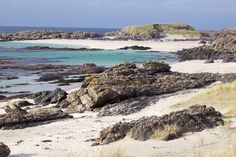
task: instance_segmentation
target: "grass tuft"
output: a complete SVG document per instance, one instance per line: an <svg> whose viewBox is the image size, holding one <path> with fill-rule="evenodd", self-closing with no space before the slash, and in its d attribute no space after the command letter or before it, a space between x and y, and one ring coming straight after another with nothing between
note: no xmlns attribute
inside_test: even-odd
<svg viewBox="0 0 236 157"><path fill-rule="evenodd" d="M166 141L176 138L180 136L181 136L181 131L180 127L179 127L176 125L166 125L165 124L164 129L157 129L152 136L154 139L158 139Z"/></svg>
<svg viewBox="0 0 236 157"><path fill-rule="evenodd" d="M236 117L236 81L231 83L220 84L210 88L206 91L205 91L194 97L190 99L183 102L177 104L176 106L179 107L185 107L190 106L196 104L206 104L204 105L215 107L216 109L221 111L225 116L232 117Z"/></svg>

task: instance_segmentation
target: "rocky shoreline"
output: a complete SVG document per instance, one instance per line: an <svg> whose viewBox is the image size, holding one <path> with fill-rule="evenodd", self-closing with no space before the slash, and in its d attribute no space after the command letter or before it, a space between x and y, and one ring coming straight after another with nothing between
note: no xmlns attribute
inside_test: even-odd
<svg viewBox="0 0 236 157"><path fill-rule="evenodd" d="M227 30L223 30L217 33L216 32L215 38L211 44L210 45L206 45L190 49L186 49L176 52L176 53L179 57L180 61L191 60L199 60L197 59L204 60L208 60L207 64L208 63L213 63L215 59L216 60L223 60L223 62L236 62L236 29L231 29Z"/></svg>
<svg viewBox="0 0 236 157"><path fill-rule="evenodd" d="M93 111L99 117L108 117L122 115L130 115L139 112L160 99L171 96L171 94L188 89L194 89L204 87L217 81L226 82L230 82L236 79L236 74L215 74L207 73L191 74L172 72L169 65L161 62L149 61L144 63L139 67L132 63L123 63L110 68L98 72L102 74L85 77L83 81L82 86L79 90L69 93L58 88L53 91L44 91L33 94L22 96L22 98L32 100L32 102L27 100L19 101L10 104L5 107L5 113L0 115L0 129L22 129L28 127L32 127L47 124L63 119L73 119L70 113L89 111ZM201 104L190 107L186 109L160 116L153 116L145 117L127 122L120 122L107 127L101 131L99 137L95 139L86 139L94 142L92 146L108 144L119 140L129 136L133 139L143 141L155 138L163 140L172 140L180 137L187 132L197 132L216 127L220 125L224 125L224 121L221 113L217 111L212 107L207 107ZM173 132L164 132L167 127L174 128ZM52 76L49 80L55 79ZM93 68L92 73L95 73Z"/></svg>

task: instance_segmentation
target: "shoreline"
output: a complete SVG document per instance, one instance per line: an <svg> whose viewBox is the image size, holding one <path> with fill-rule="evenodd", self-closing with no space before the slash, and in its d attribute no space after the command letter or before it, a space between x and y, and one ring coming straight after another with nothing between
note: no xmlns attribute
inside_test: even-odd
<svg viewBox="0 0 236 157"><path fill-rule="evenodd" d="M203 45L198 42L200 41L162 41L164 42L158 41L130 41L132 40L126 41L122 41L102 40L90 40L86 39L82 40L81 39L77 40L65 39L48 39L44 40L35 40L15 41L11 41L14 42L24 43L43 44L48 44L63 45L77 47L81 47L98 49L111 50L115 50L128 46L132 46L136 45L139 46L150 47L151 49L147 51L156 51L171 52L175 52L184 49L192 48L197 47Z"/></svg>

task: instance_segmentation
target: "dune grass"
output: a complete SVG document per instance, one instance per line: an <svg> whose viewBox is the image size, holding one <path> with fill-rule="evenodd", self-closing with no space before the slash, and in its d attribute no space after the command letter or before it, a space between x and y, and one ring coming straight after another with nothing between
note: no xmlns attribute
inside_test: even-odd
<svg viewBox="0 0 236 157"><path fill-rule="evenodd" d="M169 136L175 137L179 137L181 135L181 131L179 127L175 125L165 125L164 129L157 129L152 136L152 138L156 139L165 140L163 141L169 140L167 139L171 137Z"/></svg>
<svg viewBox="0 0 236 157"><path fill-rule="evenodd" d="M221 111L224 115L225 116L235 118L236 116L236 80L235 82L222 84L216 85L215 86L210 88L196 96L190 99L180 103L174 106L181 107L186 107L197 104L203 104L209 106L215 107L216 109Z"/></svg>
<svg viewBox="0 0 236 157"><path fill-rule="evenodd" d="M225 149L217 149L213 152L214 151L209 152L201 153L198 151L196 151L192 157L236 157L236 138L232 138L234 139L227 145L226 145Z"/></svg>

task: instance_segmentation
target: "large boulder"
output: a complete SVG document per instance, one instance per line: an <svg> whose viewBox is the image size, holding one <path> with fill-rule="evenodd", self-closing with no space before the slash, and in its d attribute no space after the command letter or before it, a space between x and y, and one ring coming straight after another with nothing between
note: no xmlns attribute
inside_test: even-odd
<svg viewBox="0 0 236 157"><path fill-rule="evenodd" d="M209 128L213 128L219 125L224 125L224 121L222 120L222 116L220 112L216 111L213 107L207 107L203 105L196 105L190 107L187 109L179 111L164 115L160 117L154 116L150 117L146 117L136 120L129 122L120 122L102 130L99 137L94 145L102 144L106 144L122 139L127 136L129 136L134 139L144 141L150 139L157 138L163 140L171 140L180 137L183 133L190 132L198 132Z"/></svg>
<svg viewBox="0 0 236 157"><path fill-rule="evenodd" d="M59 88L55 89L57 90L51 91L47 91L39 92L33 95L35 104L45 105L52 104L60 103L63 100L67 98L67 92L63 90L62 90Z"/></svg>
<svg viewBox="0 0 236 157"><path fill-rule="evenodd" d="M2 142L0 142L0 157L8 157L9 156L11 151L10 151L9 147Z"/></svg>
<svg viewBox="0 0 236 157"><path fill-rule="evenodd" d="M139 67L132 63L123 63L106 70L102 74L97 76L87 77L83 83L81 88L77 91L70 93L67 98L68 104L69 102L68 112L82 112L86 110L91 110L102 107L108 104L123 101L123 100L141 96L151 96L171 93L186 89L198 88L218 80L218 75L216 74L203 73L199 74L187 74L172 72L170 72L170 66L164 63L152 62L145 63Z"/></svg>

